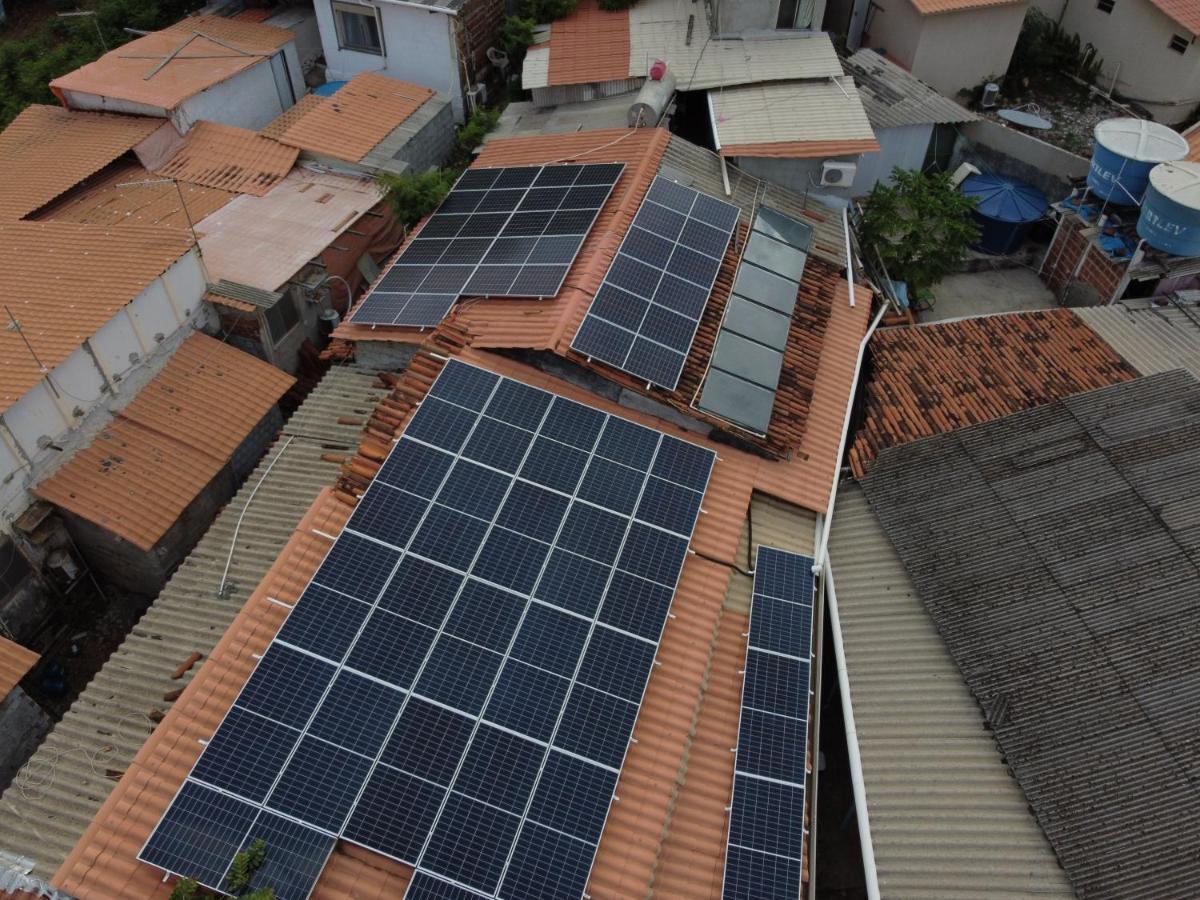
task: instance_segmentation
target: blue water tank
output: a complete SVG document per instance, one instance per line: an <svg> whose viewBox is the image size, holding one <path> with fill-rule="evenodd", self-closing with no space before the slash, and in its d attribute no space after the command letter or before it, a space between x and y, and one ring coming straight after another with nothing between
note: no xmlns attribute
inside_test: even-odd
<svg viewBox="0 0 1200 900"><path fill-rule="evenodd" d="M1157 165L1151 172L1137 225L1137 234L1153 248L1177 256L1200 256L1200 164L1191 162L1175 162Z"/></svg>
<svg viewBox="0 0 1200 900"><path fill-rule="evenodd" d="M982 228L980 238L974 248L983 252L1002 255L1014 252L1022 243L1033 223L1042 218L1048 206L1045 195L1029 184L1006 176L983 174L970 176L962 183L961 192L977 200L973 215Z"/></svg>
<svg viewBox="0 0 1200 900"><path fill-rule="evenodd" d="M330 81L313 89L312 93L318 96L327 97L334 95L339 90L347 83L344 79L337 81Z"/></svg>
<svg viewBox="0 0 1200 900"><path fill-rule="evenodd" d="M1162 124L1133 118L1118 118L1100 122L1094 129L1095 142L1087 181L1091 192L1100 198L1117 204L1134 205L1139 204L1147 188L1150 172L1157 164L1184 159L1189 151L1188 143L1179 133Z"/></svg>

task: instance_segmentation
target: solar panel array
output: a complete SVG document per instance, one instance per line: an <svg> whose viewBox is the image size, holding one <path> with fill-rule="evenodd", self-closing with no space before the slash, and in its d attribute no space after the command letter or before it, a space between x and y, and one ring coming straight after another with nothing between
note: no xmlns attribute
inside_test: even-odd
<svg viewBox="0 0 1200 900"><path fill-rule="evenodd" d="M794 900L801 895L808 732L814 586L811 557L759 545L757 551L747 652L722 900Z"/></svg>
<svg viewBox="0 0 1200 900"><path fill-rule="evenodd" d="M740 212L738 207L660 177L655 178L598 291L572 343L573 349L670 391L676 387Z"/></svg>
<svg viewBox="0 0 1200 900"><path fill-rule="evenodd" d="M812 238L812 227L768 207L759 207L743 254L697 407L761 434L767 434L793 314Z"/></svg>
<svg viewBox="0 0 1200 900"><path fill-rule="evenodd" d="M266 840L267 861L254 883L272 886L281 900L307 897L337 837L417 867L412 897L580 897L586 883L714 460L712 451L460 362L450 360L440 374L140 854L140 859L220 890L233 855L256 837Z"/></svg>
<svg viewBox="0 0 1200 900"><path fill-rule="evenodd" d="M352 317L356 323L429 327L441 321L459 296L555 297L582 244L625 167L623 163L468 169Z"/></svg>

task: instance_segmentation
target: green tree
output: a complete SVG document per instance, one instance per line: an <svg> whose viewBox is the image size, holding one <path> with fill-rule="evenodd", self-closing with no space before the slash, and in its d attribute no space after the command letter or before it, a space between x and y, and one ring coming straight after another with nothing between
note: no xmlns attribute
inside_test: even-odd
<svg viewBox="0 0 1200 900"><path fill-rule="evenodd" d="M452 169L435 169L420 174L406 173L399 175L383 174L379 179L389 205L400 222L407 227L414 225L437 207L453 185L458 173Z"/></svg>
<svg viewBox="0 0 1200 900"><path fill-rule="evenodd" d="M933 287L944 277L954 271L965 258L970 245L979 238L979 229L971 214L975 201L959 192L945 173L924 174L896 167L891 174L894 184L877 183L864 204L860 239L878 252L891 277L908 282L910 297L922 289Z"/></svg>

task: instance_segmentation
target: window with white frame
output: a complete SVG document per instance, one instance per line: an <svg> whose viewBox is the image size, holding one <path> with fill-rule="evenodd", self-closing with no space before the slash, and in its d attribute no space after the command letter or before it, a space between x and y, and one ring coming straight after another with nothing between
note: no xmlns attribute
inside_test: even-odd
<svg viewBox="0 0 1200 900"><path fill-rule="evenodd" d="M336 26L339 48L384 56L384 47L378 9L371 6L337 0L331 0L332 9Z"/></svg>
<svg viewBox="0 0 1200 900"><path fill-rule="evenodd" d="M1191 43L1184 37L1176 34L1177 35L1173 35L1169 43L1169 48L1177 53L1184 54Z"/></svg>

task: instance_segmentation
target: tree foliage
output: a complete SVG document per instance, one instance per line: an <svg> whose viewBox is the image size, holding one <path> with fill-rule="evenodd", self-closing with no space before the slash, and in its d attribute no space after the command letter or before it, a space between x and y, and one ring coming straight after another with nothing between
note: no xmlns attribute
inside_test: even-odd
<svg viewBox="0 0 1200 900"><path fill-rule="evenodd" d="M519 6L519 11L522 18L533 20L536 23L548 23L572 13L576 10L579 0L522 0Z"/></svg>
<svg viewBox="0 0 1200 900"><path fill-rule="evenodd" d="M226 879L226 891L240 900L275 900L276 895L273 889L268 887L248 891L251 879L256 871L262 866L266 859L267 849L263 839L256 839L244 850L235 855ZM212 896L208 891L202 891L196 881L185 877L177 882L168 900L198 900Z"/></svg>
<svg viewBox="0 0 1200 900"><path fill-rule="evenodd" d="M1094 52L1090 52L1082 45L1078 35L1066 32L1061 26L1036 8L1029 8L1004 79L1004 90L1007 95L1016 96L1032 88L1059 92L1063 87L1078 86L1075 82L1063 78L1064 73L1076 76L1089 84L1094 82L1102 70L1103 62Z"/></svg>
<svg viewBox="0 0 1200 900"><path fill-rule="evenodd" d="M435 210L454 183L458 173L452 169L435 169L417 174L407 172L401 175L382 174L379 180L386 193L387 202L399 221L408 228Z"/></svg>
<svg viewBox="0 0 1200 900"><path fill-rule="evenodd" d="M627 9L634 5L637 0L599 0L599 5L601 9L609 11L617 11Z"/></svg>
<svg viewBox="0 0 1200 900"><path fill-rule="evenodd" d="M970 214L976 202L955 189L947 173L924 174L896 167L891 174L894 184L877 183L864 204L861 239L878 252L891 277L908 283L910 293L936 285L942 278L954 271L965 258L969 247L979 236L979 227Z"/></svg>

